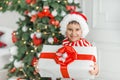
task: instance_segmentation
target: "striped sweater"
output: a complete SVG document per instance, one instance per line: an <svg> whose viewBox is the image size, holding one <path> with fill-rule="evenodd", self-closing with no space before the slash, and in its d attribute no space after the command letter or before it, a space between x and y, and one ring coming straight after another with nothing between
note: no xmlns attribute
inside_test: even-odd
<svg viewBox="0 0 120 80"><path fill-rule="evenodd" d="M79 38L81 39L74 42L69 41L69 39L67 38L65 38L62 43L62 45L67 46L75 46L88 47L93 45L84 38Z"/></svg>

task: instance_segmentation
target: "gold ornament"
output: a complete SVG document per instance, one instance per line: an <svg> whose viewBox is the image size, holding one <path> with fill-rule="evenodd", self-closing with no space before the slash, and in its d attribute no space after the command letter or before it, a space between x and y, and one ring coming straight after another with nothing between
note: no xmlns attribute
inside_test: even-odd
<svg viewBox="0 0 120 80"><path fill-rule="evenodd" d="M64 3L67 4L69 2L66 0L64 0Z"/></svg>
<svg viewBox="0 0 120 80"><path fill-rule="evenodd" d="M24 40L24 38L21 39Z"/></svg>
<svg viewBox="0 0 120 80"><path fill-rule="evenodd" d="M25 53L28 54L28 52Z"/></svg>
<svg viewBox="0 0 120 80"><path fill-rule="evenodd" d="M56 33L52 33L52 36L56 35L54 34Z"/></svg>
<svg viewBox="0 0 120 80"><path fill-rule="evenodd" d="M34 49L36 52L37 48L36 45Z"/></svg>
<svg viewBox="0 0 120 80"><path fill-rule="evenodd" d="M16 32L13 32L13 35L16 35Z"/></svg>
<svg viewBox="0 0 120 80"><path fill-rule="evenodd" d="M20 2L22 1L18 0L18 3L22 3Z"/></svg>
<svg viewBox="0 0 120 80"><path fill-rule="evenodd" d="M61 34L60 30L58 33Z"/></svg>
<svg viewBox="0 0 120 80"><path fill-rule="evenodd" d="M47 25L45 25L45 29L47 29Z"/></svg>
<svg viewBox="0 0 120 80"><path fill-rule="evenodd" d="M33 42L32 41L30 45L33 46Z"/></svg>
<svg viewBox="0 0 120 80"><path fill-rule="evenodd" d="M31 52L34 52L34 50L31 50Z"/></svg>
<svg viewBox="0 0 120 80"><path fill-rule="evenodd" d="M6 4L10 3L8 2L10 1L6 1Z"/></svg>
<svg viewBox="0 0 120 80"><path fill-rule="evenodd" d="M4 9L2 8L4 7L0 7L0 10Z"/></svg>
<svg viewBox="0 0 120 80"><path fill-rule="evenodd" d="M43 32L43 34L47 34L47 32Z"/></svg>
<svg viewBox="0 0 120 80"><path fill-rule="evenodd" d="M27 77L26 73L24 76Z"/></svg>
<svg viewBox="0 0 120 80"><path fill-rule="evenodd" d="M23 69L21 68L18 70L23 71Z"/></svg>
<svg viewBox="0 0 120 80"><path fill-rule="evenodd" d="M26 44L26 41L24 41L23 44Z"/></svg>
<svg viewBox="0 0 120 80"><path fill-rule="evenodd" d="M37 6L36 9L37 11L39 8L39 6Z"/></svg>
<svg viewBox="0 0 120 80"><path fill-rule="evenodd" d="M62 2L60 1L62 0L57 0L58 3Z"/></svg>
<svg viewBox="0 0 120 80"><path fill-rule="evenodd" d="M29 67L29 65L26 66Z"/></svg>
<svg viewBox="0 0 120 80"><path fill-rule="evenodd" d="M37 28L37 32L40 32L39 28L38 30Z"/></svg>
<svg viewBox="0 0 120 80"><path fill-rule="evenodd" d="M30 31L33 29L29 28Z"/></svg>
<svg viewBox="0 0 120 80"><path fill-rule="evenodd" d="M32 2L30 5L31 6L33 6Z"/></svg>

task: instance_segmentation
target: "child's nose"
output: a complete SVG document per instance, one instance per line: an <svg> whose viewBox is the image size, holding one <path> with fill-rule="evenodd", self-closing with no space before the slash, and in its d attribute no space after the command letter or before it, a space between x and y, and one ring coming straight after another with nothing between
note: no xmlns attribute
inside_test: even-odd
<svg viewBox="0 0 120 80"><path fill-rule="evenodd" d="M77 33L76 32L74 29L72 32L73 35Z"/></svg>

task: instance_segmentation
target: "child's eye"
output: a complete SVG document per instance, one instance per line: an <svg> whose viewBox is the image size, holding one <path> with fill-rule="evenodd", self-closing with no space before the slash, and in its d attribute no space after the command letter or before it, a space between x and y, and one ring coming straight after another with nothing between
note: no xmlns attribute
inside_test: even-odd
<svg viewBox="0 0 120 80"><path fill-rule="evenodd" d="M81 29L76 29L76 31L79 31Z"/></svg>
<svg viewBox="0 0 120 80"><path fill-rule="evenodd" d="M67 29L70 31L72 31L72 29Z"/></svg>

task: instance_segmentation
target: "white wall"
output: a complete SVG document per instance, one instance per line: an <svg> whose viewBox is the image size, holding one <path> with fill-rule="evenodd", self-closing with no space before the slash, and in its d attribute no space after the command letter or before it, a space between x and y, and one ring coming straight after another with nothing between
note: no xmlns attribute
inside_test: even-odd
<svg viewBox="0 0 120 80"><path fill-rule="evenodd" d="M120 32L120 9L119 11L120 5L119 6L120 0L88 0L81 0L83 5L83 8L84 14L85 12L88 17L89 21L88 20L90 27L90 32L88 36L87 37L90 41L94 41L95 42L97 47L98 47L98 55L99 59L100 73L97 79L95 80L120 80L120 76L119 78L120 72L120 62L119 64L120 58L120 36L119 38Z"/></svg>
<svg viewBox="0 0 120 80"><path fill-rule="evenodd" d="M6 77L7 72L8 71L3 69L3 68L5 64L9 63L10 60L9 59L11 55L10 55L9 51L9 47L13 46L15 44L12 43L11 34L12 32L18 28L18 24L17 26L16 21L18 21L19 17L21 17L18 13L14 12L10 12L8 11L4 13L0 13L0 31L4 32L4 34L0 37L0 41L1 41L7 44L7 47L3 48L0 48L0 65L1 63L0 68L0 80L6 80L7 75Z"/></svg>
<svg viewBox="0 0 120 80"><path fill-rule="evenodd" d="M17 29L18 27L17 23L15 22L18 21L21 16L16 12L14 11L12 12L8 11L4 13L1 13L0 11L0 27L4 26L7 27Z"/></svg>
<svg viewBox="0 0 120 80"><path fill-rule="evenodd" d="M16 12L10 12L8 11L4 13L0 13L0 31L4 32L5 33L1 36L0 37L0 41L4 42L4 43L8 45L4 48L0 48L0 64L1 62L0 71L2 69L5 64L9 62L9 60L8 60L10 56L9 51L9 47L13 46L14 45L11 38L11 36L12 38L11 33L18 28L18 24L17 26L16 21L18 21L19 17L22 17Z"/></svg>

